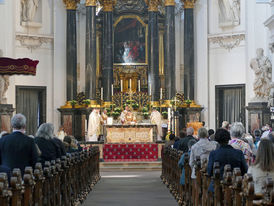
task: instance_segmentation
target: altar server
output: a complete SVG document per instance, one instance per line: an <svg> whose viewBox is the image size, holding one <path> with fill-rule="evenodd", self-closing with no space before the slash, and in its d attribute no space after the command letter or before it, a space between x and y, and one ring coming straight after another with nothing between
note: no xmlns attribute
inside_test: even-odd
<svg viewBox="0 0 274 206"><path fill-rule="evenodd" d="M150 118L151 120L151 124L153 124L157 125L157 140L159 141L163 139L161 139L162 135L162 122L161 113L159 111L158 112L156 108L153 108Z"/></svg>
<svg viewBox="0 0 274 206"><path fill-rule="evenodd" d="M100 110L98 109L93 109L93 110L89 116L88 130L88 134L87 141L98 141L98 138L100 134L100 127L101 121L101 117L99 113Z"/></svg>

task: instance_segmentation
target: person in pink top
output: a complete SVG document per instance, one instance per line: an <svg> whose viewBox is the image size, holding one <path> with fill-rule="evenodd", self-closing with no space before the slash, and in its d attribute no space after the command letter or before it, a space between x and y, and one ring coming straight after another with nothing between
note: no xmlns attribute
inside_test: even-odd
<svg viewBox="0 0 274 206"><path fill-rule="evenodd" d="M233 123L230 129L231 140L229 141L229 145L230 145L235 149L241 150L243 153L246 161L249 166L254 160L254 157L251 149L249 144L242 140L240 139L242 138L245 131L245 130L241 122L236 122L234 123Z"/></svg>

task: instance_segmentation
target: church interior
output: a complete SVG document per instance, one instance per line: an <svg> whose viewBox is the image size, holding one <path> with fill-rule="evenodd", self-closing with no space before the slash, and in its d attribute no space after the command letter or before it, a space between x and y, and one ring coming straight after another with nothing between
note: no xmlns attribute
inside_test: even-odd
<svg viewBox="0 0 274 206"><path fill-rule="evenodd" d="M116 205L120 206L135 205L274 205L274 131L274 75L272 71L274 56L274 0L59 0L0 0L0 98L0 205L65 205Z"/></svg>

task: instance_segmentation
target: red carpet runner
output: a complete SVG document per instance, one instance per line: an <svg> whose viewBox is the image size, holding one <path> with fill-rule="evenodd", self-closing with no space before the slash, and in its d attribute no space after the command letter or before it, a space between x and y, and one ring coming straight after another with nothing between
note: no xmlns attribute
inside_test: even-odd
<svg viewBox="0 0 274 206"><path fill-rule="evenodd" d="M103 150L103 158L105 162L121 161L125 162L128 161L156 161L158 157L158 145L156 144L105 144Z"/></svg>

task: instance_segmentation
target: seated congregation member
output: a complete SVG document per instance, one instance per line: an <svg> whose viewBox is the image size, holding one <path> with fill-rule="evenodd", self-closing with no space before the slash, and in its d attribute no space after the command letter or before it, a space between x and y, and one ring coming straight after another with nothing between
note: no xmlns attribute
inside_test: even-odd
<svg viewBox="0 0 274 206"><path fill-rule="evenodd" d="M223 121L222 124L222 128L228 130L229 132L230 128L230 125L228 121Z"/></svg>
<svg viewBox="0 0 274 206"><path fill-rule="evenodd" d="M38 155L34 140L25 134L26 122L26 117L21 114L17 114L12 117L11 121L11 125L13 129L12 133L1 138L0 141L0 156L2 169L8 169L12 170L15 168L19 168L23 174L26 166L30 166L34 167L38 159Z"/></svg>
<svg viewBox="0 0 274 206"><path fill-rule="evenodd" d="M6 131L2 131L0 134L0 138L4 137L5 136L10 134Z"/></svg>
<svg viewBox="0 0 274 206"><path fill-rule="evenodd" d="M72 136L65 136L64 139L64 141L63 141L65 145L66 151L68 153L72 153L82 151L82 148L81 147L77 142Z"/></svg>
<svg viewBox="0 0 274 206"><path fill-rule="evenodd" d="M187 153L182 154L182 155L178 163L179 167L183 170L182 171L180 179L180 183L181 185L185 185L185 176L184 161L185 156L188 152L188 155L190 155L191 148L196 142L196 140L193 140L193 139L188 142L188 147L189 149Z"/></svg>
<svg viewBox="0 0 274 206"><path fill-rule="evenodd" d="M175 142L175 135L174 134L170 134L169 137L169 141L166 141L165 146L166 147L173 147L173 146Z"/></svg>
<svg viewBox="0 0 274 206"><path fill-rule="evenodd" d="M187 134L187 136L181 140L183 141L180 142L179 149L180 150L184 152L184 153L188 151L188 142L192 139L197 140L193 137L194 131L195 130L191 127L188 127L186 132Z"/></svg>
<svg viewBox="0 0 274 206"><path fill-rule="evenodd" d="M248 143L247 143L241 139L243 137L245 130L241 122L236 122L234 123L233 123L230 129L231 139L229 142L229 143L233 148L241 150L243 153L246 161L248 165L254 161L252 160L254 160L252 151Z"/></svg>
<svg viewBox="0 0 274 206"><path fill-rule="evenodd" d="M261 136L261 131L259 129L255 129L257 130L253 130L255 131L253 132L255 140L254 139L255 148L258 149L259 144Z"/></svg>
<svg viewBox="0 0 274 206"><path fill-rule="evenodd" d="M182 129L179 133L179 139L178 140L180 141L176 141L174 144L173 148L177 149L178 151L179 149L179 147L183 140L186 136L186 132L183 130Z"/></svg>
<svg viewBox="0 0 274 206"><path fill-rule="evenodd" d="M208 160L209 155L211 151L215 150L217 146L217 143L213 141L209 141L208 138L208 132L206 128L203 127L198 130L198 135L199 141L195 144L193 145L191 149L190 156L189 164L192 170L191 178L194 179L196 179L195 170L195 165L196 157L200 156L201 161L206 158Z"/></svg>
<svg viewBox="0 0 274 206"><path fill-rule="evenodd" d="M61 156L65 156L66 154L66 150L64 145L62 141L58 138L54 136L53 139L53 140L58 147L59 151Z"/></svg>
<svg viewBox="0 0 274 206"><path fill-rule="evenodd" d="M256 159L254 165L253 165L248 169L248 173L252 174L254 182L255 192L256 193L262 193L262 189L265 179L268 177L272 178L273 181L274 179L274 145L270 140L265 138L266 139L262 139L258 148Z"/></svg>
<svg viewBox="0 0 274 206"><path fill-rule="evenodd" d="M247 171L248 167L245 160L243 153L241 150L235 149L230 145L228 143L230 139L230 135L228 131L225 129L221 128L216 131L215 136L215 141L217 141L220 145L220 147L210 153L209 158L207 170L207 172L209 176L213 176L213 168L214 162L219 162L220 166L220 173L221 177L223 177L224 167L226 164L230 164L232 169L232 170L237 167L240 168L242 175L244 175Z"/></svg>
<svg viewBox="0 0 274 206"><path fill-rule="evenodd" d="M47 161L56 160L56 159L61 157L61 155L59 147L54 141L53 139L54 135L54 128L53 124L49 123L43 123L38 129L37 133L36 134L35 141L39 148L41 152L41 155L39 161L43 164Z"/></svg>

